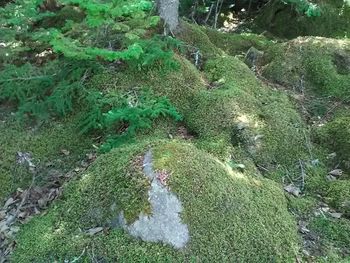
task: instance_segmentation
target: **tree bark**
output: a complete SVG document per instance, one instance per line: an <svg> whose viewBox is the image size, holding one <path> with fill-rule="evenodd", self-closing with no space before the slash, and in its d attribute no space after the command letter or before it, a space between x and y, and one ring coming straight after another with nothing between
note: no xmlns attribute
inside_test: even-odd
<svg viewBox="0 0 350 263"><path fill-rule="evenodd" d="M157 0L157 7L159 15L164 21L165 23L165 34L169 34L169 33L173 34L177 32L179 28L179 0Z"/></svg>

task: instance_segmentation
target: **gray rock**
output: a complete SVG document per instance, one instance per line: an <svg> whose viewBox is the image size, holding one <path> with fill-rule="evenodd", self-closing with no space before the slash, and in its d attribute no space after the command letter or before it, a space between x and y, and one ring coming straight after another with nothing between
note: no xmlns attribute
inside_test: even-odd
<svg viewBox="0 0 350 263"><path fill-rule="evenodd" d="M119 221L123 228L127 230L132 236L141 238L143 241L156 242L162 242L169 244L178 249L183 248L189 240L189 231L187 225L181 222L180 214L183 209L181 203L174 193L170 192L157 178L157 174L153 171L152 160L152 154L149 150L144 157L143 169L145 174L151 181L151 187L148 193L149 195L149 200L152 210L152 215L147 215L143 213L139 214L139 219L130 225L127 225L124 217L122 213L120 214Z"/></svg>
<svg viewBox="0 0 350 263"><path fill-rule="evenodd" d="M254 47L252 47L247 51L244 62L251 68L257 64L258 60L262 58L264 54L264 52L258 50Z"/></svg>

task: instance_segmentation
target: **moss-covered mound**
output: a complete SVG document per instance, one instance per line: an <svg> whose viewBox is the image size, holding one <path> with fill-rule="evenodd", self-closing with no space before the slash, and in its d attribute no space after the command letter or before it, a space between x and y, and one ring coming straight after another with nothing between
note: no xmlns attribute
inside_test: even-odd
<svg viewBox="0 0 350 263"><path fill-rule="evenodd" d="M213 153L227 158L228 154L235 155L243 148L257 165L273 172L277 166L278 168L289 166L291 173L299 159L309 159L309 154L305 142L309 136L306 127L295 106L286 93L282 91L273 89L261 83L244 63L235 57L224 56L208 60L204 70L205 76L210 83L221 83L209 89L199 92L194 98L193 109L186 120L188 127L199 136L199 143L207 150Z"/></svg>
<svg viewBox="0 0 350 263"><path fill-rule="evenodd" d="M267 4L254 21L257 26L263 30L267 30L280 37L288 38L292 38L300 36L312 36L335 37L341 37L348 36L350 29L350 7L347 1L339 0L316 0L311 3L316 3L319 7L322 15L314 17L309 17L304 14L299 13L295 10L294 6L285 4L283 1L277 0L272 0ZM286 26L286 21L288 21L288 26Z"/></svg>
<svg viewBox="0 0 350 263"><path fill-rule="evenodd" d="M339 211L350 217L350 180L339 180L332 182L329 189L327 197L329 200L330 204L334 207Z"/></svg>
<svg viewBox="0 0 350 263"><path fill-rule="evenodd" d="M264 84L256 78L255 74L238 58L225 54L222 50L212 43L204 28L183 22L182 26L185 33L181 38L189 44L199 48L205 59L205 64L202 72L197 70L189 61L182 57L177 57L180 67L179 71L161 74L157 71L149 71L145 73L129 71L119 72L109 72L95 77L91 84L105 90L117 90L128 91L136 87L149 87L158 95L166 95L181 113L185 125L196 138L195 142L197 146L208 151L223 160L242 154L242 149L248 153L246 160L252 157L256 164L272 172L277 167L284 167L289 166L291 171L296 167L299 174L298 159L309 159L309 152L304 141L308 141L308 133L295 105L284 91L274 89Z"/></svg>
<svg viewBox="0 0 350 263"><path fill-rule="evenodd" d="M233 170L215 158L191 145L172 141L173 142L142 143L117 149L99 158L80 179L70 182L65 189L62 199L43 216L34 219L19 232L17 243L17 247L12 257L13 262L39 262L71 260L82 254L82 260L90 260L94 257L107 262L121 261L125 262L138 261L156 262L213 261L232 260L246 262L293 262L298 248L298 242L295 223L288 212L284 194L274 182L264 179L257 179ZM168 172L167 184L170 190L177 195L183 206L184 210L181 214L182 221L189 226L190 240L185 249L177 250L165 244L143 242L134 238L113 223L122 210L129 223L133 222L141 211L151 213L147 198L149 183L142 171L142 158L150 147L153 152L154 169ZM105 232L92 236L88 235L85 231L95 227L105 227Z"/></svg>
<svg viewBox="0 0 350 263"><path fill-rule="evenodd" d="M221 49L226 53L233 56L236 55L244 55L252 46L263 51L275 43L271 40L270 40L264 36L251 33L243 33L239 34L231 33L226 33L220 32L216 30L211 29L207 29L205 31L211 42Z"/></svg>
<svg viewBox="0 0 350 263"><path fill-rule="evenodd" d="M332 152L336 152L336 160L341 163L342 167L346 169L350 170L350 112L348 113L343 113L338 116L335 116L333 119L322 126L317 128L317 138L320 143L324 145Z"/></svg>
<svg viewBox="0 0 350 263"><path fill-rule="evenodd" d="M16 163L16 152L27 152L31 154L33 159L33 163L41 170L37 177L44 178L47 176L41 168L46 167L48 162L50 162L50 166L63 172L72 168L78 160L82 159L92 145L92 141L88 137L79 135L73 119L71 118L35 127L23 127L23 123L16 122L13 117L9 117L7 113L0 117L0 196L0 203L2 203L6 197L19 187L25 187L32 179L32 174L27 172L26 169L21 169L20 165ZM69 155L62 154L62 150L68 151ZM6 112L6 108L1 108L0 111Z"/></svg>
<svg viewBox="0 0 350 263"><path fill-rule="evenodd" d="M301 37L282 44L277 44L269 49L266 53L265 58L265 65L263 68L263 74L266 78L293 89L298 92L315 94L326 97L331 96L345 100L349 100L350 96L350 91L349 87L350 79L350 40L341 40L312 37Z"/></svg>

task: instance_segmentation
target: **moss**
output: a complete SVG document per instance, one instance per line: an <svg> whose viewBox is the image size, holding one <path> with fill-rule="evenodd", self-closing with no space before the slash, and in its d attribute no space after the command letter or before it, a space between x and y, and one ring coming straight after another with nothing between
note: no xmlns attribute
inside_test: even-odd
<svg viewBox="0 0 350 263"><path fill-rule="evenodd" d="M227 147L233 146L237 148L241 146L245 147L257 164L273 170L278 165L294 167L298 163L298 159L306 159L310 157L306 145L309 134L295 106L283 91L273 90L259 82L246 65L238 59L230 56L223 56L215 59L208 60L204 70L207 79L211 82L222 80L222 85L211 90L202 91L193 97L194 106L186 121L189 128L197 133L200 138L208 142L208 138L214 138L215 143L218 136Z"/></svg>
<svg viewBox="0 0 350 263"><path fill-rule="evenodd" d="M336 152L337 156L336 157L337 161L340 162L345 169L350 170L350 115L346 112L342 112L337 114L333 119L324 125L316 129L316 134L317 132L316 138L318 142L325 146L332 152Z"/></svg>
<svg viewBox="0 0 350 263"><path fill-rule="evenodd" d="M208 36L211 42L221 49L226 53L233 56L238 55L245 54L252 46L262 51L266 50L269 46L275 43L265 37L266 36L249 33L236 34L232 33L223 33L216 30L210 29L206 29L206 33Z"/></svg>
<svg viewBox="0 0 350 263"><path fill-rule="evenodd" d="M307 171L306 169L307 176L306 180L305 189L307 192L323 196L325 196L329 188L329 184L330 182L326 177L328 172L327 168L323 165L319 165L319 166L308 167Z"/></svg>
<svg viewBox="0 0 350 263"><path fill-rule="evenodd" d="M83 159L85 154L92 145L92 141L88 138L84 136L80 136L77 131L74 120L71 117L61 121L57 121L38 127L25 127L21 124L16 122L12 117L5 116L4 120L0 122L0 143L1 147L0 156L0 202L19 187L25 187L31 180L32 175L16 165L16 152L28 152L32 153L34 163L39 166L45 166L45 163L51 162L55 169L65 171L74 167L76 161ZM70 152L70 156L65 156L60 150L65 149ZM44 173L42 176L46 176Z"/></svg>
<svg viewBox="0 0 350 263"><path fill-rule="evenodd" d="M332 96L344 100L349 100L350 92L349 94L348 84L350 81L350 70L344 65L344 61L350 59L350 42L347 40L341 40L322 38L307 37L294 39L288 42L276 45L267 50L264 62L268 64L263 67L263 75L269 79L292 89L297 92L300 92L310 96L315 95L325 97Z"/></svg>
<svg viewBox="0 0 350 263"><path fill-rule="evenodd" d="M70 6L65 6L58 11L57 11L55 15L50 17L46 17L39 21L37 26L44 27L42 28L60 27L64 27L65 24L67 20L70 20L76 22L81 22L85 17L85 15L83 11L76 7Z"/></svg>
<svg viewBox="0 0 350 263"><path fill-rule="evenodd" d="M223 54L224 52L219 48L212 43L205 31L206 30L205 28L182 21L181 26L181 32L177 37L181 40L185 42L186 44L198 49L206 58L212 58Z"/></svg>
<svg viewBox="0 0 350 263"><path fill-rule="evenodd" d="M129 262L134 260L165 262L236 260L254 262L293 262L298 248L298 241L295 223L287 210L287 204L282 191L275 183L265 179L254 179L247 175L236 172L210 155L197 149L193 145L170 141L172 142L143 143L135 144L116 149L98 159L82 178L70 183L65 189L63 198L45 215L34 219L20 231L17 240L17 247L12 257L13 262L43 262L49 260L68 260L79 255L86 248L83 260L90 260L92 248L95 256L109 262L121 261ZM168 180L169 186L182 202L184 209L181 215L183 221L189 226L190 242L185 249L178 251L162 244L148 243L132 238L120 229L111 229L107 232L91 237L85 234L82 230L106 224L120 212L112 212L111 208L115 202L118 211L123 210L135 215L147 208L147 193L148 185L145 179L139 172L136 160L152 146L154 153L154 169L165 170L171 174ZM99 214L99 221L86 220L87 215ZM101 209L97 214L96 208Z"/></svg>
<svg viewBox="0 0 350 263"><path fill-rule="evenodd" d="M317 200L311 196L300 197L296 197L289 195L287 197L288 202L288 206L290 210L291 211L295 214L300 217L304 217L304 218L309 216L312 215L317 205Z"/></svg>
<svg viewBox="0 0 350 263"><path fill-rule="evenodd" d="M182 57L176 56L175 58L181 67L175 71L160 73L158 69L153 69L146 71L137 71L129 69L114 71L106 71L100 74L94 76L89 85L111 93L116 92L125 93L143 88L149 88L158 96L167 96L180 112L180 113L184 115L191 110L192 106L191 100L194 94L200 90L205 89L205 82L200 72L189 61Z"/></svg>
<svg viewBox="0 0 350 263"><path fill-rule="evenodd" d="M350 222L345 219L334 219L322 217L316 217L311 221L309 225L310 229L314 231L321 236L323 242L323 246L327 247L332 246L340 248L345 250L345 254L350 242L350 235L348 234L350 231Z"/></svg>
<svg viewBox="0 0 350 263"><path fill-rule="evenodd" d="M254 21L258 28L271 32L279 37L292 38L299 36L313 36L336 37L345 37L349 35L350 29L350 7L343 0L318 0L314 2L319 5L321 12L321 16L315 17L311 17L298 13L291 5L287 5L280 1L276 0L269 2L260 13ZM288 21L288 26L286 26L286 21Z"/></svg>
<svg viewBox="0 0 350 263"><path fill-rule="evenodd" d="M338 181L331 182L327 194L327 199L330 205L331 205L340 212L344 213L345 215L350 216L350 180L336 180Z"/></svg>

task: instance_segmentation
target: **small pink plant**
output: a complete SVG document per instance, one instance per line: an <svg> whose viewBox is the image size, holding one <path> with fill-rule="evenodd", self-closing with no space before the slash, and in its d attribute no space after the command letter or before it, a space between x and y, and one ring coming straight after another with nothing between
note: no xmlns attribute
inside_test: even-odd
<svg viewBox="0 0 350 263"><path fill-rule="evenodd" d="M157 177L156 177L160 182L163 186L167 186L167 180L170 175L166 170L162 170L157 172Z"/></svg>

